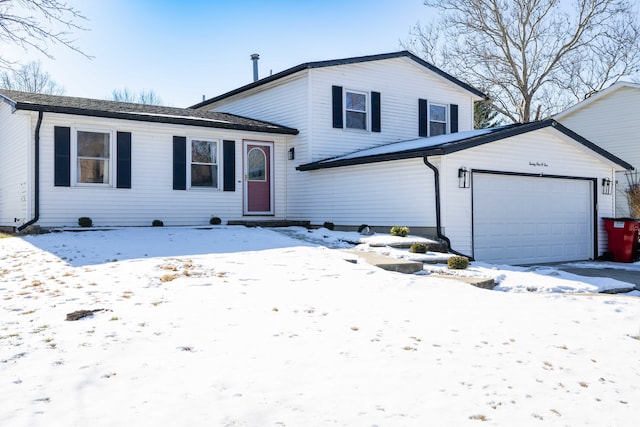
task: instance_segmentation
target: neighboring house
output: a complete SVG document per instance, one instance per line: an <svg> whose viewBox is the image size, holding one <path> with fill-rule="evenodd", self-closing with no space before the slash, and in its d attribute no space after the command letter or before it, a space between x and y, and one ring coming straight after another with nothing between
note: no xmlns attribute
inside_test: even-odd
<svg viewBox="0 0 640 427"><path fill-rule="evenodd" d="M407 52L387 54L303 64L192 106L201 110L224 111L278 123L298 129L300 133L291 139L287 172L287 219L310 220L314 225L332 221L336 226L356 227L363 224L375 227L408 226L414 231L450 240L452 249L480 260L510 263L530 263L575 260L594 258L606 251L606 237L601 218L613 215L613 196L601 192L601 181L630 166L554 121L510 126L488 130L473 130L473 103L485 97L482 93Z"/></svg>
<svg viewBox="0 0 640 427"><path fill-rule="evenodd" d="M0 227L21 229L31 224L43 227L78 226L78 217L89 217L99 226L126 226L149 225L156 218L168 225L208 224L213 215L225 220L242 218L244 214L284 211L284 198L265 199L261 190L243 184L243 173L263 179L278 194L284 194L285 182L282 174L273 174L274 163L285 164L287 140L298 132L294 129L223 113L213 113L184 109L0 90ZM264 163L265 157L270 157L272 163Z"/></svg>
<svg viewBox="0 0 640 427"><path fill-rule="evenodd" d="M603 148L628 162L636 169L640 168L640 84L624 82L618 82L593 95L585 100L558 114L553 118L582 135ZM616 204L615 215L619 217L629 217L630 213L626 197L628 182L625 172L618 172L615 181Z"/></svg>
<svg viewBox="0 0 640 427"><path fill-rule="evenodd" d="M631 166L553 120L473 131L473 104L486 95L406 51L393 53L302 64L195 105L189 110L2 92L5 101L0 110L0 147L3 153L0 171L7 166L11 172L0 172L0 226L18 218L20 225L39 214L38 226L74 225L78 216L91 216L98 225L148 225L155 217L169 224L206 224L211 214L226 220L287 220L334 223L338 228L355 228L363 224L387 231L391 225L409 226L413 232L449 240L452 249L486 262L531 263L593 259L606 251L606 237L601 218L613 216L613 194L603 194L601 182ZM88 148L111 146L107 165L101 166L106 151L81 155L80 138L89 138ZM118 155L121 133L125 154L130 147L132 157ZM129 188L120 188L120 170L126 171L124 181ZM30 183L40 181L40 190Z"/></svg>

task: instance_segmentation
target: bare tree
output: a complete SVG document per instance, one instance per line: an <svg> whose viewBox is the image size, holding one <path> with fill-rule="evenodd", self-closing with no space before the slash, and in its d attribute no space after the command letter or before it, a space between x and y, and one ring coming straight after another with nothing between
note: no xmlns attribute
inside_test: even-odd
<svg viewBox="0 0 640 427"><path fill-rule="evenodd" d="M111 99L115 101L137 103L151 105L162 105L162 101L160 97L156 94L154 90L142 90L138 95L135 91L130 91L127 87L121 90L115 89L112 91L112 95Z"/></svg>
<svg viewBox="0 0 640 427"><path fill-rule="evenodd" d="M87 19L79 10L69 5L64 0L0 0L0 44L5 43L18 45L25 50L35 49L49 58L53 58L49 49L50 44L60 44L87 57L90 57L79 49L71 37L71 33L76 30L85 30L77 22ZM0 66L7 67L15 64L7 58L0 56Z"/></svg>
<svg viewBox="0 0 640 427"><path fill-rule="evenodd" d="M485 88L497 111L514 122L527 122L540 119L563 109L626 76L631 76L640 70L640 29L634 4L624 0L479 0L427 0L423 2L440 15L427 25L417 24L410 33L409 39L401 44L405 47L472 85Z"/></svg>
<svg viewBox="0 0 640 427"><path fill-rule="evenodd" d="M62 86L58 85L50 76L48 72L42 70L40 62L31 62L16 70L8 71L3 71L0 75L0 87L7 89L27 92L60 95L64 94L65 90Z"/></svg>

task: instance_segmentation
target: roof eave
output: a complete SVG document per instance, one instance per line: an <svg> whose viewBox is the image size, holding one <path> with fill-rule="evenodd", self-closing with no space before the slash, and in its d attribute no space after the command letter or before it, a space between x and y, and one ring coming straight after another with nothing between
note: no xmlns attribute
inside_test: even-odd
<svg viewBox="0 0 640 427"><path fill-rule="evenodd" d="M54 113L117 119L157 123L185 125L235 130L292 135L296 135L300 132L296 129L284 127L267 127L219 122L204 119L172 117L121 112L115 112L49 105L17 102L14 107L17 109L31 111L40 111Z"/></svg>
<svg viewBox="0 0 640 427"><path fill-rule="evenodd" d="M2 101L3 102L9 105L12 109L12 113L15 112L17 103L12 99L0 93L0 98Z"/></svg>
<svg viewBox="0 0 640 427"><path fill-rule="evenodd" d="M307 171L365 164L427 156L452 154L453 153L522 134L549 127L557 130L611 162L628 170L634 170L633 166L574 132L552 119L543 121L532 122L507 128L503 130L486 134L471 137L458 141L445 143L436 146L398 152L336 160L327 159L297 166L296 169L300 171Z"/></svg>
<svg viewBox="0 0 640 427"><path fill-rule="evenodd" d="M623 88L627 88L640 89L640 84L631 82L619 81L606 88L599 91L589 97L558 113L553 116L554 119L561 120L577 111L578 111L588 106L594 102L611 94Z"/></svg>
<svg viewBox="0 0 640 427"><path fill-rule="evenodd" d="M421 149L419 150L410 150L396 153L392 153L368 156L351 159L346 159L331 161L325 159L321 161L304 164L297 166L295 170L304 171L308 171L322 169L326 169L345 166L349 166L374 163L397 160L402 160L412 158L424 157L430 150Z"/></svg>
<svg viewBox="0 0 640 427"><path fill-rule="evenodd" d="M228 92L193 105L187 108L198 109L249 90L307 69L317 68L366 62L403 57L406 57L462 88L482 99L490 99L487 95L438 68L408 51L403 51L341 59L311 62L305 63L285 70Z"/></svg>

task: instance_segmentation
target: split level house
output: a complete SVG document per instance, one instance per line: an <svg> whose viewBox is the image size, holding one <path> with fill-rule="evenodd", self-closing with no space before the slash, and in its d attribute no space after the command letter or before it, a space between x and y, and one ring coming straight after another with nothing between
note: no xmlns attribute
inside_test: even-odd
<svg viewBox="0 0 640 427"><path fill-rule="evenodd" d="M247 221L303 221L319 225L330 221L337 227L354 229L363 224L383 231L396 224L410 227L413 232L445 240L454 251L479 260L515 264L590 259L606 251L607 237L601 219L614 215L615 203L612 192L602 191L601 182L632 166L554 120L473 130L473 104L487 97L481 92L406 51L392 53L302 64L184 109L140 105L76 98L0 91L0 226L20 228L76 226L79 217L90 216L95 225L114 226L150 225L155 218L169 225L205 225L213 215L228 223Z"/></svg>

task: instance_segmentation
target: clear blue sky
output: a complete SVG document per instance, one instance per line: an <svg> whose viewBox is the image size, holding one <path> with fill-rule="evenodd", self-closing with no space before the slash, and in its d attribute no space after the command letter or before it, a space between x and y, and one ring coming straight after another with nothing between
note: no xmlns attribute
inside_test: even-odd
<svg viewBox="0 0 640 427"><path fill-rule="evenodd" d="M76 44L94 59L90 60L74 52L55 46L50 49L56 60L50 60L37 53L0 47L20 61L41 60L43 67L57 83L65 88L66 95L108 99L113 89L154 90L166 105L185 107L201 101L203 95L210 98L251 82L253 77L251 53L260 53L259 69L261 78L305 62L398 51L402 49L399 42L406 39L410 30L416 23L429 21L429 10L421 0L194 0L70 0L89 20L83 23L90 31L75 31Z"/></svg>

